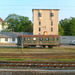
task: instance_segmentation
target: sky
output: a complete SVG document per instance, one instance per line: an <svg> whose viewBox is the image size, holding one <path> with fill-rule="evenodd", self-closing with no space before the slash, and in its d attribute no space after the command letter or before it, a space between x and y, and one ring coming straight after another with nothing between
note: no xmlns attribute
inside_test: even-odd
<svg viewBox="0 0 75 75"><path fill-rule="evenodd" d="M0 0L0 16L3 20L10 14L15 14L28 17L30 18L28 19L32 21L33 16L32 11L32 9L59 9L59 14L58 12L59 16L58 15L59 19L57 20L61 21L59 20L72 17L75 17L75 0Z"/></svg>

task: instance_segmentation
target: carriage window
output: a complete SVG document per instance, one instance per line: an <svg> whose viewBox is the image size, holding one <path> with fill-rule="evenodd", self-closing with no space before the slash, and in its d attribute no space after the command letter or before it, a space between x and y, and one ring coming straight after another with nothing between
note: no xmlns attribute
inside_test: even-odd
<svg viewBox="0 0 75 75"><path fill-rule="evenodd" d="M49 38L46 38L46 41L49 41Z"/></svg>
<svg viewBox="0 0 75 75"><path fill-rule="evenodd" d="M17 39L20 41L20 38Z"/></svg>
<svg viewBox="0 0 75 75"><path fill-rule="evenodd" d="M40 38L40 41L44 40L42 39L44 38Z"/></svg>
<svg viewBox="0 0 75 75"><path fill-rule="evenodd" d="M36 39L37 38L33 38L34 42Z"/></svg>
<svg viewBox="0 0 75 75"><path fill-rule="evenodd" d="M18 38L18 41L21 41L21 38Z"/></svg>
<svg viewBox="0 0 75 75"><path fill-rule="evenodd" d="M57 42L59 39L60 38L57 38Z"/></svg>
<svg viewBox="0 0 75 75"><path fill-rule="evenodd" d="M53 42L55 40L54 36L53 38Z"/></svg>
<svg viewBox="0 0 75 75"><path fill-rule="evenodd" d="M30 38L28 38L28 41L30 41Z"/></svg>
<svg viewBox="0 0 75 75"><path fill-rule="evenodd" d="M24 37L24 42L26 40Z"/></svg>

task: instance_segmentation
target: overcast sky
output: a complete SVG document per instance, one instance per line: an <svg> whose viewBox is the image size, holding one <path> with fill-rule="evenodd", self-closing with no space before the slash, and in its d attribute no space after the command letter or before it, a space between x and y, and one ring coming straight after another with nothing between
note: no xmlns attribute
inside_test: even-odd
<svg viewBox="0 0 75 75"><path fill-rule="evenodd" d="M32 9L60 9L59 12L59 21L62 19L73 17L75 17L75 0L0 0L0 16L3 20L10 14L15 14L23 16L25 16L29 17L29 18L32 22Z"/></svg>

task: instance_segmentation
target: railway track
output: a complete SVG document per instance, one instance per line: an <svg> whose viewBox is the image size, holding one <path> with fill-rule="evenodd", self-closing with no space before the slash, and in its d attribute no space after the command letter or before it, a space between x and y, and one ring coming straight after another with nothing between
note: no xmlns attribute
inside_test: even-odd
<svg viewBox="0 0 75 75"><path fill-rule="evenodd" d="M10 66L15 67L75 67L75 62L23 62L11 61L0 61L0 67L3 66L7 66L12 67Z"/></svg>

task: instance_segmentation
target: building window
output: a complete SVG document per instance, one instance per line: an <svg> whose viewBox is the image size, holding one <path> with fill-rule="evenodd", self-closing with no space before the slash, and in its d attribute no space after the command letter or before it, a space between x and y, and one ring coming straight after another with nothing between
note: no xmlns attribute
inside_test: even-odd
<svg viewBox="0 0 75 75"><path fill-rule="evenodd" d="M38 13L38 17L41 17L42 15L42 13Z"/></svg>
<svg viewBox="0 0 75 75"><path fill-rule="evenodd" d="M53 26L53 22L51 20L51 26Z"/></svg>
<svg viewBox="0 0 75 75"><path fill-rule="evenodd" d="M51 27L51 32L53 32L53 27Z"/></svg>
<svg viewBox="0 0 75 75"><path fill-rule="evenodd" d="M54 13L50 13L50 17L54 17Z"/></svg>
<svg viewBox="0 0 75 75"><path fill-rule="evenodd" d="M41 31L41 28L39 26L39 31Z"/></svg>
<svg viewBox="0 0 75 75"><path fill-rule="evenodd" d="M40 33L39 34L40 36Z"/></svg>
<svg viewBox="0 0 75 75"><path fill-rule="evenodd" d="M8 38L5 38L5 41L8 41Z"/></svg>
<svg viewBox="0 0 75 75"><path fill-rule="evenodd" d="M39 21L39 25L41 25L41 21Z"/></svg>
<svg viewBox="0 0 75 75"><path fill-rule="evenodd" d="M15 38L12 38L12 41L15 41Z"/></svg>

